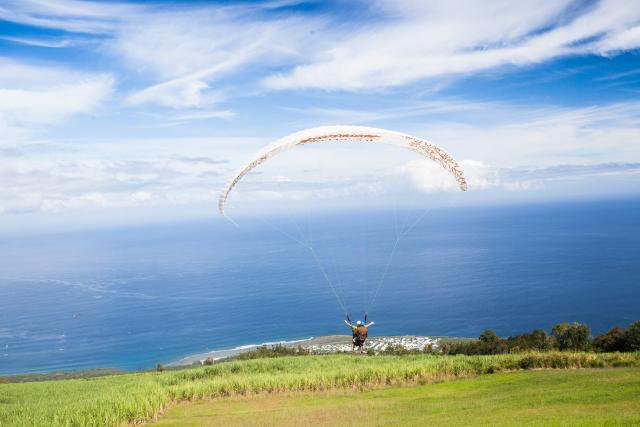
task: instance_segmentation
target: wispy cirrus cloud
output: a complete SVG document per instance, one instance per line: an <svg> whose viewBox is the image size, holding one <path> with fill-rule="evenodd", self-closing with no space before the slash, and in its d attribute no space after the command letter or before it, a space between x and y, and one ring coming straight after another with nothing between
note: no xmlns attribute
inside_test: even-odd
<svg viewBox="0 0 640 427"><path fill-rule="evenodd" d="M122 31L108 45L109 50L123 61L128 69L146 71L154 79L160 81L135 92L127 99L133 104L156 103L174 108L207 106L215 103L218 94L225 86L215 84L221 80L230 78L238 84L255 85L251 80L252 69L263 69L284 64L296 57L305 46L314 44L311 33L321 25L321 20L312 18L305 20L289 17L277 19L265 19L259 15L231 9L208 9L171 14L158 14L147 18L144 25L133 24ZM238 69L245 73L238 78ZM160 50L163 54L157 55Z"/></svg>
<svg viewBox="0 0 640 427"><path fill-rule="evenodd" d="M143 87L133 88L127 99L133 105L156 104L173 108L208 107L219 99L217 95L230 84L253 87L262 86L262 90L307 89L358 91L396 87L423 81L437 89L444 80L509 67L522 67L572 55L612 55L640 47L640 4L623 0L602 0L595 2L569 0L541 3L534 0L517 1L501 0L485 4L470 0L459 0L451 2L406 0L381 0L353 3L348 7L359 12L346 16L339 13L309 14L293 11L276 2L262 5L187 5L108 3L74 0L28 0L21 2L11 0L0 12L0 19L80 33L98 34L104 36L103 51L115 57L121 66L137 75Z"/></svg>
<svg viewBox="0 0 640 427"><path fill-rule="evenodd" d="M120 67L137 75L142 87L134 88L127 98L131 105L155 104L173 108L207 107L217 102L222 88L214 84L221 79L231 77L243 84L252 84L245 74L238 80L237 72L257 65L261 68L285 64L307 47L318 42L312 35L326 20L313 17L279 16L262 13L286 5L273 3L252 6L244 5L135 5L122 2L105 4L98 2L71 0L50 1L46 0L28 0L21 2L11 0L0 11L0 19L75 33L85 33L103 38L101 51L116 59ZM61 47L67 39L41 41L14 37L13 41L32 45Z"/></svg>
<svg viewBox="0 0 640 427"><path fill-rule="evenodd" d="M452 98L445 98L435 101L406 102L400 105L396 104L388 106L368 106L364 108L334 108L307 106L303 108L289 107L281 107L282 110L304 116L312 117L328 123L357 124L369 124L384 121L395 120L407 118L456 114L475 112L482 112L498 106L503 107L499 103L470 101Z"/></svg>
<svg viewBox="0 0 640 427"><path fill-rule="evenodd" d="M95 34L110 34L120 26L124 17L131 14L139 15L149 8L123 2L112 2L106 3L93 1L75 0L5 0L0 8L0 19L30 25L36 27L43 27L71 32Z"/></svg>
<svg viewBox="0 0 640 427"><path fill-rule="evenodd" d="M565 56L591 54L607 55L640 47L640 4L621 0L603 0L592 5L569 0L542 3L534 1L498 1L487 3L468 1L439 2L435 1L382 1L374 2L377 7L391 13L391 18L373 23L366 22L336 40L325 49L317 49L291 70L275 74L263 80L266 86L273 89L289 89L314 88L355 91L404 85L419 80L468 75L506 66L526 66Z"/></svg>
<svg viewBox="0 0 640 427"><path fill-rule="evenodd" d="M3 40L15 43L29 46L49 48L65 48L78 44L80 43L76 41L71 39L64 38L56 39L34 38L17 37L7 36L0 36L0 40Z"/></svg>

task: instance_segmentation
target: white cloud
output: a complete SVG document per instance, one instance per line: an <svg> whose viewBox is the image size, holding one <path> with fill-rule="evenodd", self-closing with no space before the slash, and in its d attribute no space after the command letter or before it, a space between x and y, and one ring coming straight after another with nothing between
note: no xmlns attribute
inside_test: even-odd
<svg viewBox="0 0 640 427"><path fill-rule="evenodd" d="M128 99L132 105L157 104L173 108L207 107L218 101L220 94L235 84L247 92L259 82L269 90L311 88L355 91L400 86L427 79L434 89L450 78L512 66L525 66L564 56L589 54L608 55L640 47L640 3L623 0L603 0L593 3L571 0L540 2L535 0L478 2L474 0L439 1L435 0L380 0L350 4L358 13L351 19L278 11L279 4L251 5L181 5L169 4L143 5L66 0L10 0L0 11L0 19L72 31L93 33L104 37L103 48L128 70L136 73L144 88L134 88Z"/></svg>
<svg viewBox="0 0 640 427"><path fill-rule="evenodd" d="M42 90L0 89L0 112L13 121L20 122L53 123L73 114L91 112L109 93L114 80L108 76L100 76L86 79L72 84L62 84Z"/></svg>
<svg viewBox="0 0 640 427"><path fill-rule="evenodd" d="M557 182L574 182L576 186L595 180L618 178L625 180L632 180L640 177L640 163L602 163L586 165L576 164L537 168L527 168L523 167L503 168L494 167L479 161L471 160L464 160L459 162L469 184L468 191L472 193L482 192L487 190L526 191L540 190ZM420 159L409 162L402 167L402 173L406 175L417 189L425 193L458 192L459 188L456 183L446 171L434 163L429 161Z"/></svg>
<svg viewBox="0 0 640 427"><path fill-rule="evenodd" d="M220 88L212 85L223 78L233 78L238 71L246 72L253 66L258 65L263 68L290 61L308 43L313 43L308 34L318 24L312 19L305 21L289 18L274 20L261 19L250 12L241 13L238 9L222 8L205 8L194 11L154 14L144 17L144 26L137 19L118 33L108 45L109 50L124 62L129 69L144 73L152 78L160 81L132 94L128 99L132 104L155 103L175 108L208 106L217 101Z"/></svg>
<svg viewBox="0 0 640 427"><path fill-rule="evenodd" d="M581 188L584 182L620 180L631 182L638 177L638 168L627 163L640 161L640 103L631 102L581 108L542 106L534 108L502 104L476 104L453 100L429 104L411 105L390 112L391 117L416 114L423 107L427 118L419 120L420 127L398 129L430 140L458 157L469 181L470 194L533 192L562 181ZM167 138L163 140L144 139L92 140L65 143L32 140L6 148L0 164L0 206L3 211L18 213L32 211L57 212L101 207L152 206L170 206L206 203L213 207L219 189L243 159L268 143L270 139L234 138ZM266 163L255 175L247 176L232 198L239 203L260 199L321 201L327 205L366 199L382 199L386 193L409 191L408 180L419 190L430 194L456 191L454 180L436 164L416 158L415 154L395 147L373 146L364 153L360 146L346 144L338 146L311 146L293 150ZM219 116L217 111L190 110L183 116L175 115L176 120L192 120ZM371 116L384 117L385 110L371 112ZM456 123L448 111L456 111ZM336 111L324 111L332 118Z"/></svg>
<svg viewBox="0 0 640 427"><path fill-rule="evenodd" d="M333 124L337 122L344 124L369 124L380 121L394 120L412 117L429 116L441 114L456 114L485 111L496 106L496 103L474 102L457 99L443 99L436 101L403 103L400 107L396 104L390 107L384 108L380 107L371 109L369 105L365 108L356 109L352 108L333 108L311 107L300 108L282 107L283 110L312 117L317 120Z"/></svg>
<svg viewBox="0 0 640 427"><path fill-rule="evenodd" d="M607 54L612 52L636 49L640 46L640 25L636 25L635 27L618 31L601 41L597 45L597 50L602 54Z"/></svg>
<svg viewBox="0 0 640 427"><path fill-rule="evenodd" d="M154 103L164 106L175 108L188 108L204 106L208 106L214 103L218 97L214 94L209 94L205 91L210 88L207 83L201 80L183 79L179 79L152 86L132 94L128 99L130 104L135 105Z"/></svg>
<svg viewBox="0 0 640 427"><path fill-rule="evenodd" d="M238 141L230 137L228 141L211 139L169 139L163 140L122 140L104 144L94 141L86 141L82 143L43 141L37 144L25 144L0 157L0 212L15 214L33 212L65 212L98 208L158 206L172 206L200 202L213 203L218 190L229 172L228 161L222 157L230 151L224 144L237 145Z"/></svg>
<svg viewBox="0 0 640 427"><path fill-rule="evenodd" d="M495 104L488 115L470 116L447 120L433 120L411 131L443 146L455 156L475 159L494 166L504 168L520 166L545 167L560 164L581 164L638 161L640 157L640 102L623 102L614 104L576 108L566 108L550 106L530 107Z"/></svg>
<svg viewBox="0 0 640 427"><path fill-rule="evenodd" d="M11 126L19 126L27 124L48 124L57 122L74 114L93 112L111 92L114 82L113 77L105 74L91 75L54 67L30 65L6 59L0 58L0 117Z"/></svg>
<svg viewBox="0 0 640 427"><path fill-rule="evenodd" d="M640 3L621 0L603 0L592 7L574 12L580 2L567 0L543 3L534 0L481 2L470 0L444 2L438 1L407 1L383 0L376 4L386 12L394 12L393 18L371 23L363 23L347 34L334 39L334 43L323 50L313 49L302 63L291 71L274 74L265 80L265 86L276 89L317 88L333 90L360 90L403 85L425 78L441 78L483 71L507 65L529 65L563 56L589 53L606 54L619 50L636 48L640 46L636 25L640 22Z"/></svg>
<svg viewBox="0 0 640 427"><path fill-rule="evenodd" d="M162 128L166 128L185 125L197 121L224 120L230 120L236 117L236 113L230 110L187 110L187 111L174 114L155 114L150 116L156 119L158 123L155 125L150 125L150 127Z"/></svg>
<svg viewBox="0 0 640 427"><path fill-rule="evenodd" d="M70 39L61 38L63 39L48 39L30 38L16 37L4 36L0 36L0 39L8 41L19 44L30 46L50 48L62 48L69 47L73 45L80 43Z"/></svg>
<svg viewBox="0 0 640 427"><path fill-rule="evenodd" d="M107 3L91 1L75 0L4 0L0 8L0 19L41 27L57 29L66 31L96 34L108 34L118 27L122 18L130 14L142 14L146 8L124 3L111 2Z"/></svg>
<svg viewBox="0 0 640 427"><path fill-rule="evenodd" d="M403 166L402 172L407 174L416 187L421 191L429 193L447 191L460 191L456 182L449 173L440 166L433 162L425 159L412 160ZM480 191L493 188L503 187L498 171L483 162L474 160L463 160L459 162L461 168L464 172L469 187L469 191Z"/></svg>
<svg viewBox="0 0 640 427"><path fill-rule="evenodd" d="M485 194L491 191L534 191L564 179L577 181L624 175L637 180L637 168L626 168L625 162L640 162L640 104L636 101L574 108L544 105L532 107L449 98L410 104L404 98L367 91L429 79L426 89L431 91L451 78L493 70L505 66L524 66L567 55L591 54L608 55L639 47L640 2L610 0L591 2L568 0L552 2L498 0L493 2L405 0L352 3L356 18L295 14L278 10L274 4L224 6L198 3L194 6L163 3L141 5L70 0L7 0L0 5L0 19L76 33L70 38L53 39L10 38L13 42L44 47L66 47L68 40L91 40L91 55L108 55L111 73L97 73L0 58L0 206L4 212L67 211L92 207L165 206L204 202L214 204L217 190L237 161L269 141L246 138L170 139L180 131L201 132L205 124L168 130L164 145L126 135L157 131L158 123L169 127L197 121L235 118L235 112L217 106L231 97L243 97L268 89L312 88L361 91L368 97L335 94L288 98L252 99L243 104L258 112L273 100L275 105L297 103L297 111L288 105L259 117L239 116L235 122L217 122L206 131L218 135L242 133L238 127L258 124L248 132L279 136L281 129L318 123L376 123L429 139L463 160L471 188ZM237 200L263 198L306 200L359 197L391 191L397 180L410 178L419 190L432 193L456 188L453 180L436 165L418 160L409 162L413 153L369 152L364 156L347 148L337 156L333 149L314 151L312 156L296 153L261 170L265 179L248 178L235 196ZM75 115L96 112L107 98L137 114L134 119L125 117L103 136L86 129L65 133L81 142L46 141L41 129ZM124 77L119 87L127 91L111 98L117 72ZM303 119L292 122L292 112L299 112ZM158 104L178 111L148 108ZM625 71L608 77L632 75Z"/></svg>
<svg viewBox="0 0 640 427"><path fill-rule="evenodd" d="M151 103L174 108L209 107L218 100L220 89L213 84L256 65L259 69L286 64L310 46L322 44L311 34L325 22L313 17L298 18L262 12L285 5L274 4L254 5L141 5L70 0L9 0L0 9L0 19L79 33L90 33L103 38L103 52L110 54L118 61L118 65L136 73L145 88L135 89L128 99L131 104L136 105ZM31 44L43 44L36 40L21 39L15 41Z"/></svg>
<svg viewBox="0 0 640 427"><path fill-rule="evenodd" d="M180 122L197 120L218 119L229 119L233 118L236 114L232 111L226 110L212 110L206 111L197 111L189 113L174 115L176 116L171 117L171 120Z"/></svg>

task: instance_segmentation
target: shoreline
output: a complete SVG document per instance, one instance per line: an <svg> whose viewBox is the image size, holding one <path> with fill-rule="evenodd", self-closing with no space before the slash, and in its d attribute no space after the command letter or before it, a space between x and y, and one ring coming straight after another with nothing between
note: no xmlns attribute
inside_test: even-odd
<svg viewBox="0 0 640 427"><path fill-rule="evenodd" d="M179 359L168 362L165 366L168 367L172 367L189 366L198 363L202 364L204 360L210 358L215 361L224 359L246 352L254 350L261 346L272 346L277 345L296 346L302 343L314 340L314 336L309 338L294 340L285 340L261 343L259 344L248 344L226 349L219 349L196 353L185 356Z"/></svg>
<svg viewBox="0 0 640 427"><path fill-rule="evenodd" d="M255 349L262 346L268 346L283 345L289 347L301 347L318 354L345 352L351 352L351 335L329 335L296 340L288 340L243 345L228 349L221 349L191 354L166 364L167 367L178 367L204 364L204 360L220 361ZM369 337L366 342L365 349L372 349L376 351L382 351L391 346L401 346L408 350L421 350L429 346L437 349L442 339L461 339L452 337L404 335L405 336L379 336Z"/></svg>

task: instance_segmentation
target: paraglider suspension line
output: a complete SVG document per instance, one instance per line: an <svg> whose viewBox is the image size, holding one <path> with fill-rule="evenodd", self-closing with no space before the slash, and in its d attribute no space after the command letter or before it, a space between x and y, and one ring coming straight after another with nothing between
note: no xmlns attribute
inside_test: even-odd
<svg viewBox="0 0 640 427"><path fill-rule="evenodd" d="M410 226L402 230L397 236L380 279L369 303L365 311L368 312L374 305L384 282L400 242L408 233L412 231L415 226L423 219L425 215L429 212L430 208L427 208Z"/></svg>
<svg viewBox="0 0 640 427"><path fill-rule="evenodd" d="M345 314L348 312L342 300L338 294L332 282L328 276L325 269L318 256L315 250L310 244L305 247L310 250L316 263L321 271L325 279Z"/></svg>
<svg viewBox="0 0 640 427"><path fill-rule="evenodd" d="M295 242L309 250L313 257L324 278L335 297L338 303L345 314L347 314L348 311L341 297L340 297L328 275L325 268L312 245L306 242L301 239L299 239L287 232L263 219L261 219L262 222L285 236Z"/></svg>

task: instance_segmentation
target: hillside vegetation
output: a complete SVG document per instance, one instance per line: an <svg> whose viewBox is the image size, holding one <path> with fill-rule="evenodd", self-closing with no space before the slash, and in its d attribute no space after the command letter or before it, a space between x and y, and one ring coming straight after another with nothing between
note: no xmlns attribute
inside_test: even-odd
<svg viewBox="0 0 640 427"><path fill-rule="evenodd" d="M347 391L333 391L318 393L263 394L245 398L226 398L176 405L161 417L157 425L166 427L207 426L275 426L282 427L319 426L475 426L479 425L502 426L573 426L640 425L640 368L618 368L616 369L542 370L501 373L445 383L402 387L388 387L361 392Z"/></svg>
<svg viewBox="0 0 640 427"><path fill-rule="evenodd" d="M178 371L152 372L84 379L6 384L0 384L0 426L20 425L109 426L138 422L152 418L176 402L239 395L295 391L349 390L394 384L420 384L506 371L540 368L581 368L640 367L640 353L588 353L550 352L544 353L506 354L486 356L441 356L424 354L397 356L361 356L342 354L319 356L289 357L237 361Z"/></svg>

